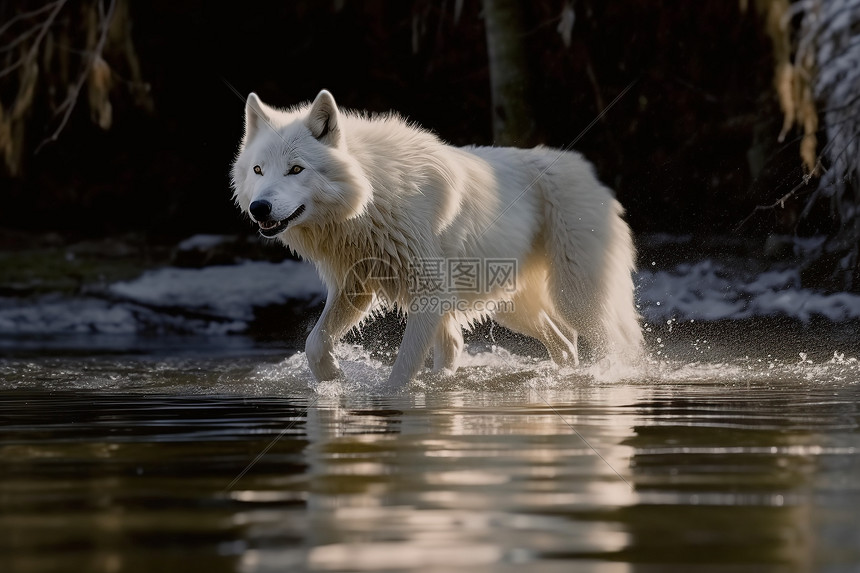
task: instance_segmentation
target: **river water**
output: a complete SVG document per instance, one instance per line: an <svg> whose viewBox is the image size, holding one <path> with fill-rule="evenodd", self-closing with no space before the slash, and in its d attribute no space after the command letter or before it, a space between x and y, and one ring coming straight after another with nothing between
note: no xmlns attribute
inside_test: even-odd
<svg viewBox="0 0 860 573"><path fill-rule="evenodd" d="M4 340L0 350L0 572L85 571L379 571L682 572L859 571L860 565L860 346L857 326L821 323L816 326L750 321L742 324L665 326L649 332L650 359L637 368L616 372L601 366L558 372L539 356L519 355L506 348L474 348L461 372L447 380L424 375L401 393L380 391L388 366L359 347L340 347L348 383L315 385L301 354L238 337L147 340L131 337Z"/></svg>

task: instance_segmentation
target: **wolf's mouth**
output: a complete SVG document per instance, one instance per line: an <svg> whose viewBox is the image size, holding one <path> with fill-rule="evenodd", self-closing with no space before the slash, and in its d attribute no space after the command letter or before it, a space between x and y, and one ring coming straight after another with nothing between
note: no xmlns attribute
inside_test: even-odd
<svg viewBox="0 0 860 573"><path fill-rule="evenodd" d="M300 205L293 213L286 218L281 220L259 221L258 222L261 234L267 237L273 237L285 230L290 222L300 216L305 211L305 205Z"/></svg>

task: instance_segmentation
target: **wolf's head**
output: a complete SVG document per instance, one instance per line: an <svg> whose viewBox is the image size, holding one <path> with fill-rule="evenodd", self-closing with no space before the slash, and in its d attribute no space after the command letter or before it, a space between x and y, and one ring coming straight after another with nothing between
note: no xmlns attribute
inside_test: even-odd
<svg viewBox="0 0 860 573"><path fill-rule="evenodd" d="M307 225L337 224L362 214L372 197L372 188L359 162L349 153L345 131L346 116L340 112L331 93L323 89L311 104L287 110L275 109L265 104L252 92L247 99L245 111L245 133L232 169L232 179L235 202L259 225L260 233L267 237L275 237L289 228Z"/></svg>

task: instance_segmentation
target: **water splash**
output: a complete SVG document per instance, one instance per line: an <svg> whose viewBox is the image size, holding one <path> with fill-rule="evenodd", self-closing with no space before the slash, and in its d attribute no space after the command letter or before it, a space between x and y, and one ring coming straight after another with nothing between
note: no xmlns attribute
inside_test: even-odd
<svg viewBox="0 0 860 573"><path fill-rule="evenodd" d="M840 334L830 326L825 331L807 330L784 336L766 323L747 324L742 330L734 324L716 329L688 322L646 327L647 353L637 361L604 360L577 368L558 368L546 358L508 343L469 343L456 373L433 372L426 368L405 388L393 389L386 386L392 358L363 345L341 343L335 349L345 376L341 380L318 383L310 372L304 352L295 352L282 359L277 354L281 350L220 352L218 347L195 347L195 354L185 355L166 347L144 355L116 352L82 356L78 353L35 356L30 351L21 357L0 359L0 390L23 388L58 390L111 391L151 393L228 394L247 396L283 396L334 397L348 395L390 396L420 392L499 392L535 389L574 389L597 385L628 384L632 385L703 384L731 387L740 384L785 384L790 382L843 385L860 383L860 354L853 331Z"/></svg>

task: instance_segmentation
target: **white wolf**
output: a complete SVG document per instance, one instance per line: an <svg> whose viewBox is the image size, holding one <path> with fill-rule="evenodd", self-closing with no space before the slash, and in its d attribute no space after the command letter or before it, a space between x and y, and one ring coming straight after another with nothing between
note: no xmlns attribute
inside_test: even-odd
<svg viewBox="0 0 860 573"><path fill-rule="evenodd" d="M578 365L577 335L581 334L598 355L635 356L641 351L642 335L633 298L634 248L620 203L595 177L592 166L578 154L550 148L454 147L394 114L373 116L339 109L332 95L323 89L311 104L276 110L251 93L246 101L244 136L231 171L236 202L257 223L263 236L275 237L316 266L327 287L327 302L305 345L310 371L321 381L342 376L334 351L335 344L382 302L407 313L406 329L388 381L392 386L403 386L420 370L432 345L434 369L455 370L463 345L463 328L491 316L503 326L540 340L557 364Z"/></svg>

